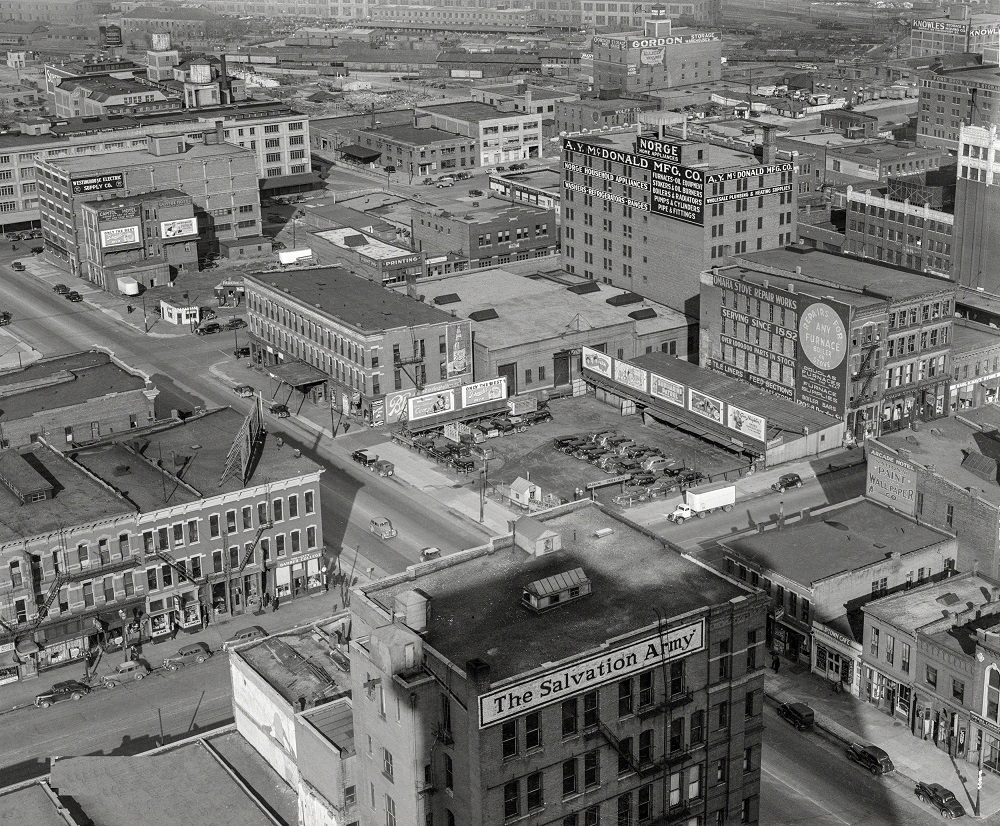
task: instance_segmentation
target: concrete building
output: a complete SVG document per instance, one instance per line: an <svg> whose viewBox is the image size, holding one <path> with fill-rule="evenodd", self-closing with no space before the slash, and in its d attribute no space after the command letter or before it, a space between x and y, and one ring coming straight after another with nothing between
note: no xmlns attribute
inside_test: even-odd
<svg viewBox="0 0 1000 826"><path fill-rule="evenodd" d="M992 262L1000 252L1000 240L996 237L1000 229L1000 217L996 214L1000 206L1000 138L997 125L993 124L986 128L962 125L959 130L958 171L955 199L954 249L951 274L953 279L961 285L990 293L1000 292L1000 279Z"/></svg>
<svg viewBox="0 0 1000 826"><path fill-rule="evenodd" d="M531 28L536 24L536 14L530 6L514 6L503 8L468 5L456 5L440 6L425 4L396 4L389 6L369 4L370 26L390 26L395 29L414 27L446 31L465 31L470 32L496 30L521 31Z"/></svg>
<svg viewBox="0 0 1000 826"><path fill-rule="evenodd" d="M154 402L159 392L148 378L131 370L108 353L96 351L47 358L0 377L0 389L4 402L0 417L0 448L21 447L42 438L61 449L80 445L109 435L146 427L154 421Z"/></svg>
<svg viewBox="0 0 1000 826"><path fill-rule="evenodd" d="M748 381L772 393L822 411L846 422L849 437L859 441L886 431L907 429L912 421L937 419L947 414L951 372L950 355L955 289L951 282L801 247L735 256L735 263L703 273L701 301L701 364Z"/></svg>
<svg viewBox="0 0 1000 826"><path fill-rule="evenodd" d="M337 268L318 268L246 276L246 295L252 360L263 364L273 377L314 402L320 402L343 415L355 414L373 427L413 418L410 400L425 393L441 395L441 406L454 405L455 390L472 379L471 322L395 293Z"/></svg>
<svg viewBox="0 0 1000 826"><path fill-rule="evenodd" d="M431 118L430 124L438 129L471 138L476 141L479 154L476 165L485 167L533 158L541 157L543 136L542 127L542 117L534 113L504 112L485 104L474 102L460 102L418 107L417 114L429 114Z"/></svg>
<svg viewBox="0 0 1000 826"><path fill-rule="evenodd" d="M424 255L382 239L371 232L364 232L352 227L341 227L312 233L309 241L316 256L325 262L345 269L374 283L386 286L404 283L410 285L425 274Z"/></svg>
<svg viewBox="0 0 1000 826"><path fill-rule="evenodd" d="M616 34L594 34L592 42L595 89L616 89L628 93L648 93L657 90L698 83L718 81L722 75L722 37L716 32L700 32L684 27L673 29L670 19L658 15L644 20L644 28Z"/></svg>
<svg viewBox="0 0 1000 826"><path fill-rule="evenodd" d="M561 202L562 176L560 172L546 167L521 171L497 173L491 174L489 180L489 190L492 195L514 203L521 203L553 210L558 225L561 214Z"/></svg>
<svg viewBox="0 0 1000 826"><path fill-rule="evenodd" d="M413 207L411 211L411 236L414 249L425 254L433 267L437 256L446 256L453 269L477 268L547 256L559 250L559 235L554 210L496 199L485 199L463 216L441 208Z"/></svg>
<svg viewBox="0 0 1000 826"><path fill-rule="evenodd" d="M795 239L796 195L793 162L778 158L773 143L767 143L761 160L751 153L712 143L670 135L655 137L629 131L565 138L563 148L562 249L566 271L629 290L694 316L698 314L699 274L706 268L723 261L730 255L785 246Z"/></svg>
<svg viewBox="0 0 1000 826"><path fill-rule="evenodd" d="M122 37L126 42L140 44L149 42L154 34L167 33L179 43L204 40L208 38L225 36L230 25L229 21L212 9L193 5L169 6L141 5L121 14Z"/></svg>
<svg viewBox="0 0 1000 826"><path fill-rule="evenodd" d="M769 603L767 643L793 661L804 661L817 668L812 626L814 619L848 637L859 631L862 606L871 600L928 579L943 579L953 571L956 553L954 536L865 499L855 499L791 519L765 530L722 541L727 574L765 592ZM859 697L865 681L858 661L841 661L835 670L845 691Z"/></svg>
<svg viewBox="0 0 1000 826"><path fill-rule="evenodd" d="M471 99L499 109L511 107L514 111L541 115L546 119L553 119L557 103L578 100L580 96L579 92L556 89L530 84L526 82L470 88Z"/></svg>
<svg viewBox="0 0 1000 826"><path fill-rule="evenodd" d="M20 22L29 22L36 21L63 24L92 24L97 14L97 4L90 0L0 0L0 18Z"/></svg>
<svg viewBox="0 0 1000 826"><path fill-rule="evenodd" d="M522 516L513 534L363 588L352 597L351 675L355 700L355 737L372 741L371 756L357 762L363 788L372 790L376 819L406 823L443 822L497 824L519 817L526 823L664 820L758 823L764 645L763 597L662 548L660 543L589 503L574 503L538 519ZM623 612L622 606L645 604L649 609ZM603 545L614 532L615 554Z"/></svg>
<svg viewBox="0 0 1000 826"><path fill-rule="evenodd" d="M147 139L146 151L120 151L111 156L84 155L35 161L40 193L40 210L47 254L55 264L108 290L117 288L101 258L95 261L95 251L119 245L143 244L143 258L133 264L115 266L115 275L129 275L146 286L167 283L179 274L181 257L171 262L163 249L170 244L150 243L150 238L183 240L193 250L214 248L220 240L247 240L261 235L260 197L253 153L224 141L221 127L204 135L202 143L189 144L183 134ZM195 208L193 217L158 221L158 231L153 224L142 230L138 227L153 219L144 211L139 217L135 204L125 205L125 213L112 210L117 199L167 191L178 190L190 198Z"/></svg>
<svg viewBox="0 0 1000 826"><path fill-rule="evenodd" d="M947 13L940 17L931 17L912 20L908 48L909 58L934 57L940 55L958 53L980 53L986 63L1000 63L1000 15L993 13L973 13L976 6L966 5L947 6Z"/></svg>

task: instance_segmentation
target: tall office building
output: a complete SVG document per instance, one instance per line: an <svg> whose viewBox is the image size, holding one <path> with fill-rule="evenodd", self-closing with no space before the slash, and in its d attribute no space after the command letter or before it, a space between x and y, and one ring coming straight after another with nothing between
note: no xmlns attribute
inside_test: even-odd
<svg viewBox="0 0 1000 826"><path fill-rule="evenodd" d="M1000 275L995 264L1000 254L1000 137L997 124L988 127L964 126L960 128L953 234L952 278L960 284L994 294L1000 292Z"/></svg>

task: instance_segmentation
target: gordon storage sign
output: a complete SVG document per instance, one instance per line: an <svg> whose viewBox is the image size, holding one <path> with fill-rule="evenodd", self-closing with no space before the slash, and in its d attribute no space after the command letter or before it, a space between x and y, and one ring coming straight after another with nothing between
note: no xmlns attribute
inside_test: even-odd
<svg viewBox="0 0 1000 826"><path fill-rule="evenodd" d="M120 189L124 189L124 177L123 173L114 173L105 175L76 178L72 180L72 192L75 194L82 194Z"/></svg>
<svg viewBox="0 0 1000 826"><path fill-rule="evenodd" d="M703 650L705 646L705 623L703 619L661 634L654 633L641 640L547 672L529 679L479 696L480 729L491 726L510 718L560 701L608 683Z"/></svg>
<svg viewBox="0 0 1000 826"><path fill-rule="evenodd" d="M912 516L916 509L916 469L913 464L897 457L870 449L868 453L866 495L873 499Z"/></svg>

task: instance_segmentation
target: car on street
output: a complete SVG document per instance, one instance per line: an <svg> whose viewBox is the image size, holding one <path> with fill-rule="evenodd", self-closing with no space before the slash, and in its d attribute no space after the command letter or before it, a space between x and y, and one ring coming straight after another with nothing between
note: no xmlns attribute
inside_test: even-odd
<svg viewBox="0 0 1000 826"><path fill-rule="evenodd" d="M420 553L420 561L425 562L429 560L440 558L442 554L440 548L434 547L424 547Z"/></svg>
<svg viewBox="0 0 1000 826"><path fill-rule="evenodd" d="M512 171L517 171L525 169L529 166L525 163L514 163L509 165L509 169Z"/></svg>
<svg viewBox="0 0 1000 826"><path fill-rule="evenodd" d="M0 326L5 326L10 324L12 320L12 313L5 311L0 311Z"/></svg>
<svg viewBox="0 0 1000 826"><path fill-rule="evenodd" d="M234 357L238 359L245 356L248 357L251 355L250 346L243 346L239 347L233 350Z"/></svg>
<svg viewBox="0 0 1000 826"><path fill-rule="evenodd" d="M451 462L456 471L463 473L472 473L475 469L476 463L471 457L458 455L452 458Z"/></svg>
<svg viewBox="0 0 1000 826"><path fill-rule="evenodd" d="M673 477L679 485L690 486L696 485L707 479L706 475L699 471L688 469L683 469Z"/></svg>
<svg viewBox="0 0 1000 826"><path fill-rule="evenodd" d="M272 240L272 250L281 250L286 249L286 245L282 241L278 240Z"/></svg>
<svg viewBox="0 0 1000 826"><path fill-rule="evenodd" d="M83 298L81 294L74 290L64 295L65 298L71 302L75 303L82 302Z"/></svg>
<svg viewBox="0 0 1000 826"><path fill-rule="evenodd" d="M11 268L16 271L25 271L25 265L19 261L15 261L11 263Z"/></svg>
<svg viewBox="0 0 1000 826"><path fill-rule="evenodd" d="M42 692L35 697L34 706L42 708L47 708L54 704L67 700L76 701L91 693L91 687L81 682L74 680L68 680L55 683L50 690Z"/></svg>
<svg viewBox="0 0 1000 826"><path fill-rule="evenodd" d="M111 673L104 676L103 681L103 685L108 688L112 689L127 682L136 681L140 681L146 677L150 672L149 667L143 662L136 660L129 660L116 666L115 670Z"/></svg>
<svg viewBox="0 0 1000 826"><path fill-rule="evenodd" d="M245 385L239 385L234 388L235 393L242 398L247 398L255 396L255 390L252 386L244 384Z"/></svg>
<svg viewBox="0 0 1000 826"><path fill-rule="evenodd" d="M270 408L270 413L279 418L286 418L290 416L290 412L286 404L273 404Z"/></svg>
<svg viewBox="0 0 1000 826"><path fill-rule="evenodd" d="M871 744L853 743L846 750L846 755L848 759L871 771L873 775L877 776L893 772L895 768L888 754L882 749Z"/></svg>
<svg viewBox="0 0 1000 826"><path fill-rule="evenodd" d="M220 332L222 328L220 324L212 322L205 324L203 324L195 330L195 334L201 336L213 334Z"/></svg>
<svg viewBox="0 0 1000 826"><path fill-rule="evenodd" d="M229 331L247 328L247 323L243 318L233 317L224 324L224 329Z"/></svg>
<svg viewBox="0 0 1000 826"><path fill-rule="evenodd" d="M468 192L469 196L474 198L481 197L485 195L484 191L480 189L470 189Z"/></svg>
<svg viewBox="0 0 1000 826"><path fill-rule="evenodd" d="M394 462L379 459L371 469L378 475L382 477L390 477L394 475Z"/></svg>
<svg viewBox="0 0 1000 826"><path fill-rule="evenodd" d="M53 286L53 291L60 295L65 295L70 291L67 285L60 283Z"/></svg>
<svg viewBox="0 0 1000 826"><path fill-rule="evenodd" d="M30 249L32 254L37 255L41 254L45 251L43 246L35 246Z"/></svg>
<svg viewBox="0 0 1000 826"><path fill-rule="evenodd" d="M176 654L166 657L163 661L163 667L168 670L175 671L182 667L193 664L202 663L213 654L206 644L202 643L194 643L180 648Z"/></svg>
<svg viewBox="0 0 1000 826"><path fill-rule="evenodd" d="M352 460L357 463L366 468L372 467L378 460L376 456L368 454L366 450L360 449L354 451L351 456Z"/></svg>
<svg viewBox="0 0 1000 826"><path fill-rule="evenodd" d="M199 308L200 321L208 321L213 320L217 318L217 314L213 309L206 307Z"/></svg>
<svg viewBox="0 0 1000 826"><path fill-rule="evenodd" d="M799 475L795 473L788 473L780 476L771 486L772 490L780 493L784 493L786 489L793 488L798 488L802 486L802 481Z"/></svg>
<svg viewBox="0 0 1000 826"><path fill-rule="evenodd" d="M436 183L436 188L445 188L454 186L454 181L440 181Z"/></svg>
<svg viewBox="0 0 1000 826"><path fill-rule="evenodd" d="M777 710L777 714L800 731L808 729L812 727L814 722L814 713L812 708L804 703L798 702L782 703Z"/></svg>
<svg viewBox="0 0 1000 826"><path fill-rule="evenodd" d="M928 802L938 810L942 817L946 819L962 817L966 814L963 806L950 790L937 783L931 783L917 782L915 786L915 795L922 802Z"/></svg>
<svg viewBox="0 0 1000 826"><path fill-rule="evenodd" d="M552 421L553 418L551 412L546 408L535 410L524 414L524 422L529 425L537 424Z"/></svg>
<svg viewBox="0 0 1000 826"><path fill-rule="evenodd" d="M267 632L259 626L249 626L238 631L222 643L222 651L228 651L235 647L254 640L260 639L267 636Z"/></svg>

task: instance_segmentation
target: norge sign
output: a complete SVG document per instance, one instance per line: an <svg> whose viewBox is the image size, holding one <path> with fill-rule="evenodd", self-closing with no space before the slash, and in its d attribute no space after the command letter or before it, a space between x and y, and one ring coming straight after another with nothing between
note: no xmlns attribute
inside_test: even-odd
<svg viewBox="0 0 1000 826"><path fill-rule="evenodd" d="M703 619L661 634L655 633L639 641L545 673L510 686L479 696L480 728L488 727L504 720L567 698L578 693L656 666L664 662L695 653L705 648L705 623Z"/></svg>

